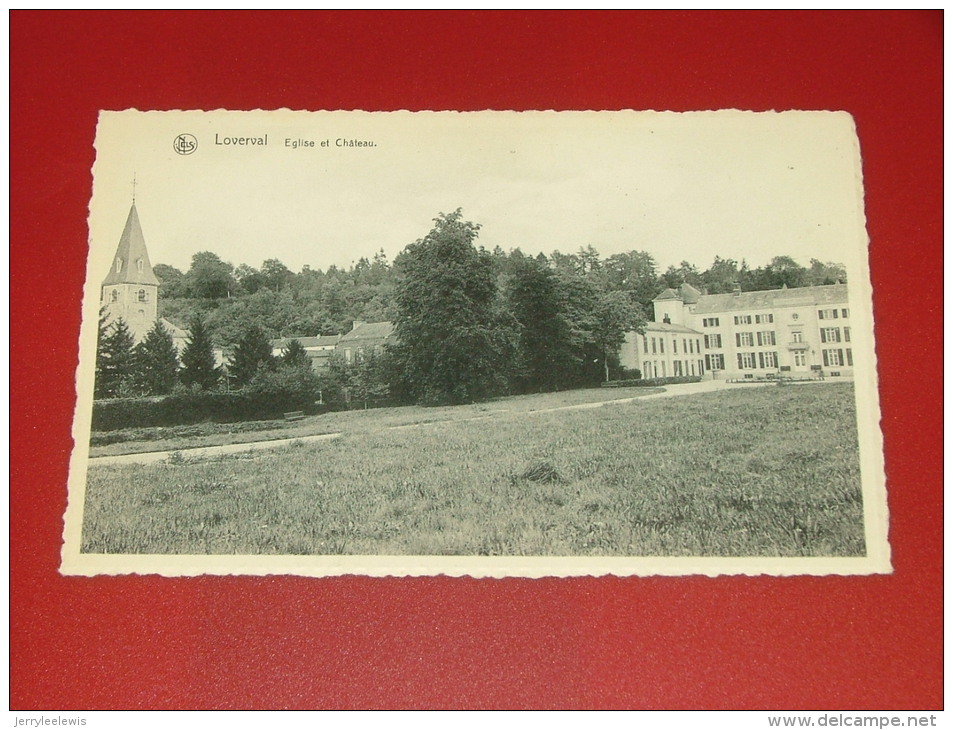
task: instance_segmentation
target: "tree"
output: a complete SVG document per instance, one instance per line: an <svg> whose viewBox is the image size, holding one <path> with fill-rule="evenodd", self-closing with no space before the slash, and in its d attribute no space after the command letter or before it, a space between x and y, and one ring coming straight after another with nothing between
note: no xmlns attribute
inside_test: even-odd
<svg viewBox="0 0 953 730"><path fill-rule="evenodd" d="M134 339L123 319L118 317L106 330L99 347L97 381L95 389L98 397L111 398L133 395L136 371L135 344Z"/></svg>
<svg viewBox="0 0 953 730"><path fill-rule="evenodd" d="M405 379L404 385L409 395L420 403L462 403L484 398L501 390L505 380L503 345L495 303L497 288L492 255L474 247L480 226L462 219L462 212L458 208L453 214L440 214L428 235L408 246L394 262L399 276L396 289L395 358Z"/></svg>
<svg viewBox="0 0 953 730"><path fill-rule="evenodd" d="M105 351L105 341L108 334L108 317L106 307L104 306L99 309L97 340L94 394L94 398L106 398L106 393L107 375L105 374L108 367L108 361Z"/></svg>
<svg viewBox="0 0 953 730"><path fill-rule="evenodd" d="M611 362L617 364L619 351L625 340L626 331L634 331L640 334L644 333L646 321L641 308L638 304L634 304L624 292L602 292L597 300L592 333L595 346L602 352L605 380L609 380Z"/></svg>
<svg viewBox="0 0 953 730"><path fill-rule="evenodd" d="M658 277L654 258L646 252L630 251L630 252L612 255L602 263L602 271L605 283L610 291L623 291L629 293L632 300L644 306L650 306L653 299L657 294L657 281Z"/></svg>
<svg viewBox="0 0 953 730"><path fill-rule="evenodd" d="M190 321L190 336L182 352L182 369L180 373L180 379L183 384L190 387L195 386L205 390L212 390L218 385L219 373L215 365L215 360L211 338L201 316L195 315Z"/></svg>
<svg viewBox="0 0 953 730"><path fill-rule="evenodd" d="M188 296L196 298L211 299L225 298L238 288L234 277L232 265L222 261L215 253L204 251L193 255L191 267L185 277L185 286Z"/></svg>
<svg viewBox="0 0 953 730"><path fill-rule="evenodd" d="M165 264L156 264L153 268L154 273L160 282L159 291L160 298L165 299L171 299L185 296L185 281L184 274L176 268Z"/></svg>
<svg viewBox="0 0 953 730"><path fill-rule="evenodd" d="M507 281L506 298L507 307L518 329L514 373L517 389L526 392L556 390L570 383L577 362L569 324L562 306L557 276L544 261L526 257L514 250L507 267L511 273Z"/></svg>
<svg viewBox="0 0 953 730"><path fill-rule="evenodd" d="M178 355L171 335L158 319L142 343L136 346L136 355L138 380L144 393L152 395L162 395L170 393L176 384L179 366Z"/></svg>
<svg viewBox="0 0 953 730"><path fill-rule="evenodd" d="M284 264L277 259L268 259L263 262L260 272L264 285L274 291L279 291L289 284L294 275Z"/></svg>
<svg viewBox="0 0 953 730"><path fill-rule="evenodd" d="M229 373L234 379L236 387L242 387L250 382L259 370L270 371L274 369L274 360L271 345L263 330L258 325L250 325L246 329L237 346L229 365Z"/></svg>
<svg viewBox="0 0 953 730"><path fill-rule="evenodd" d="M282 349L280 364L281 368L306 369L311 369L311 362L306 350L297 339L293 339Z"/></svg>

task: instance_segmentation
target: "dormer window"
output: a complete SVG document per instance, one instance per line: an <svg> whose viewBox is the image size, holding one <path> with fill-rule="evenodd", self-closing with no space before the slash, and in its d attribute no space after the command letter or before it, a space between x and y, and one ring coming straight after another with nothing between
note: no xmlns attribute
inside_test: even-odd
<svg viewBox="0 0 953 730"><path fill-rule="evenodd" d="M116 265L115 263L116 268L115 270L117 274L122 272L122 259L117 257L116 261Z"/></svg>
<svg viewBox="0 0 953 730"><path fill-rule="evenodd" d="M138 301L141 302L146 302L147 300L147 295L145 290L144 289L140 289L139 291L138 289Z"/></svg>
<svg viewBox="0 0 953 730"><path fill-rule="evenodd" d="M141 258L137 260L137 269L138 273L142 274L144 270L144 263L142 259Z"/></svg>

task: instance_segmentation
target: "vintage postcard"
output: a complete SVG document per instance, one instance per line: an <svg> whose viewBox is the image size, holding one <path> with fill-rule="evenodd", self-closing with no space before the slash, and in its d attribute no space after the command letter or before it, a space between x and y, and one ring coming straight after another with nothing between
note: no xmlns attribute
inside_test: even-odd
<svg viewBox="0 0 953 730"><path fill-rule="evenodd" d="M860 147L852 118L844 112L458 112L138 111L101 112L96 134L74 435L61 571L71 575L136 573L522 577L592 575L867 574L891 572Z"/></svg>

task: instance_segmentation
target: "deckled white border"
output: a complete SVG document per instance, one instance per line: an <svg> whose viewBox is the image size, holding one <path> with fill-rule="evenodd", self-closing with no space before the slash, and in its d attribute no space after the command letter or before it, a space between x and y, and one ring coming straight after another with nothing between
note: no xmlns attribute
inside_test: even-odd
<svg viewBox="0 0 953 730"><path fill-rule="evenodd" d="M454 556L265 556L233 555L108 555L80 553L81 536L91 418L100 286L92 265L88 265L84 293L77 386L77 403L73 427L74 448L70 459L69 500L65 518L61 571L65 575L157 574L167 576L280 574L317 577L346 575L385 576L469 576L475 578L601 576L767 575L772 576L817 575L864 575L892 573L888 536L888 518L874 340L874 324L867 247L859 144L852 118L843 112L783 112L827 115L840 120L844 143L855 151L857 189L854 230L857 239L836 253L848 270L855 386L867 553L866 557L830 558L771 557L763 558L670 557L476 557ZM295 112L289 111L219 112L148 112L154 114L200 115L207 124L212 115L273 115L281 118L298 114L387 115L390 123L398 124L417 114L548 115L665 114L669 112L399 112ZM751 114L734 110L688 113L712 115ZM140 114L135 110L103 114Z"/></svg>

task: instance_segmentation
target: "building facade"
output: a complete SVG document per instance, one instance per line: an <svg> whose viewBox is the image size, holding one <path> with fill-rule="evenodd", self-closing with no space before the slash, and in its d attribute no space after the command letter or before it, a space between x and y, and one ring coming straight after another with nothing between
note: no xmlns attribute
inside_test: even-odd
<svg viewBox="0 0 953 730"><path fill-rule="evenodd" d="M706 295L686 284L676 289L666 289L653 301L656 322L649 323L644 334L629 333L619 356L624 367L641 369L644 377L669 377L677 375L701 375L712 378L745 379L783 375L803 377L818 373L827 376L853 376L853 357L847 288L845 284L747 292L737 290L726 294Z"/></svg>

